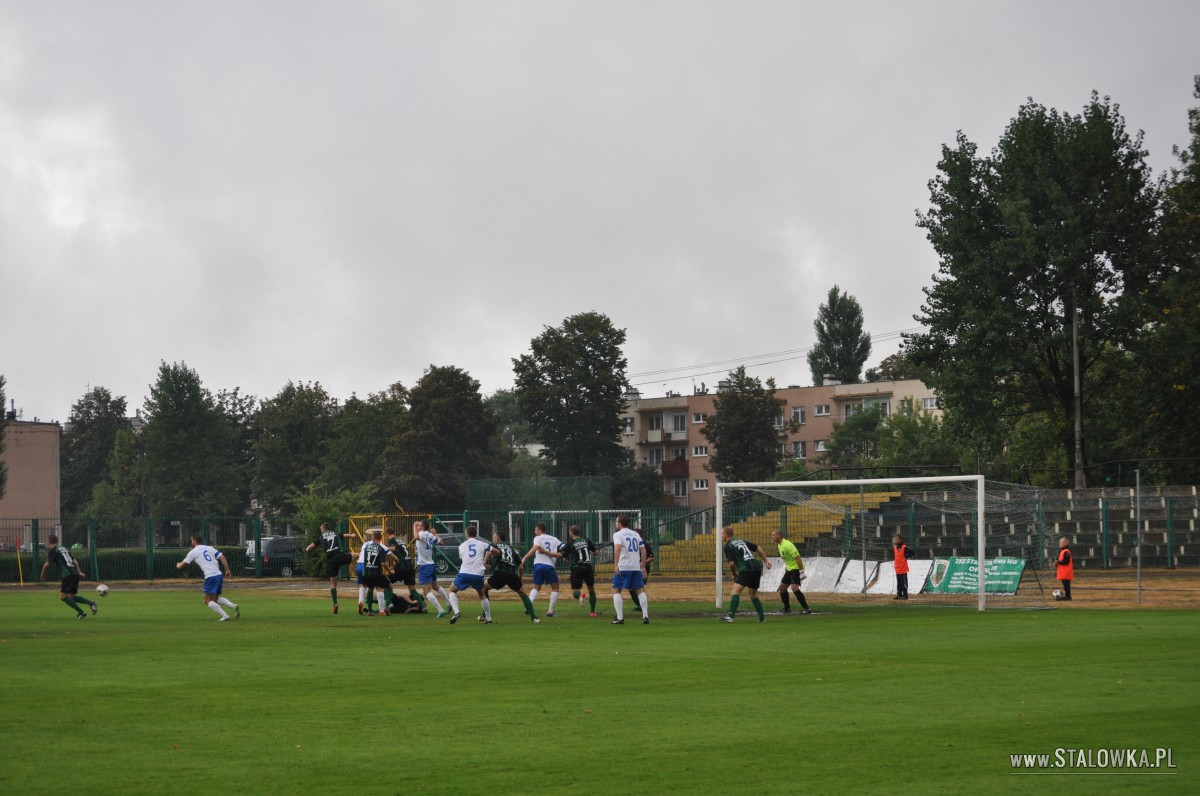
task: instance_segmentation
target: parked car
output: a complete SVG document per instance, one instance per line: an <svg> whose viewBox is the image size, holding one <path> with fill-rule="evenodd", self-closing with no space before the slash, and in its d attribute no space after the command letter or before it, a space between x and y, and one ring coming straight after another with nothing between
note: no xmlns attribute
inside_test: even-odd
<svg viewBox="0 0 1200 796"><path fill-rule="evenodd" d="M465 537L449 532L438 532L439 543L434 550L435 571L439 575L448 575L459 570L461 562L458 551L458 546L465 541Z"/></svg>
<svg viewBox="0 0 1200 796"><path fill-rule="evenodd" d="M260 538L263 556L262 565L262 576L271 576L292 577L302 572L302 561L304 554L305 540L301 537L268 536ZM252 575L256 572L255 543L249 539L246 543L246 573Z"/></svg>

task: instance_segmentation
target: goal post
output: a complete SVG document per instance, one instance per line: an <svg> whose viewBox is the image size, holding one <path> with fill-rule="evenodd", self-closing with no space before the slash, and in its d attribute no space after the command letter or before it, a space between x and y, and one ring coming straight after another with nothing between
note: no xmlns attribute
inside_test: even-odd
<svg viewBox="0 0 1200 796"><path fill-rule="evenodd" d="M779 528L809 556L812 550L833 551L827 561L849 561L855 552L863 560L861 576L847 565L844 580L862 586L863 599L868 591L866 562L890 572L890 535L883 539L889 525L885 514L909 512L908 528L918 527L930 550L941 544L955 544L954 550L938 552L938 569L944 570L943 558L973 567L975 582L958 592L974 590L974 602L980 612L988 605L989 563L999 565L1012 561L1020 564L1012 593L1016 592L1022 576L1044 557L1037 507L1040 491L1030 487L987 481L983 475L933 475L929 477L791 481L752 481L716 484L714 551L715 604L719 609L724 601L725 562L720 529L732 525L736 534L751 533L761 544L767 529ZM911 519L918 509L939 519L922 522ZM955 541L932 537L952 526ZM998 516L996 533L989 531L990 515ZM935 566L931 560L925 571Z"/></svg>

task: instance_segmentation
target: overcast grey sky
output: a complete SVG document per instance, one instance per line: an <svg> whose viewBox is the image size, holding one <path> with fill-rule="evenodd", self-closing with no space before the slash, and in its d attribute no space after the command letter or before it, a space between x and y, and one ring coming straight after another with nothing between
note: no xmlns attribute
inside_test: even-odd
<svg viewBox="0 0 1200 796"><path fill-rule="evenodd" d="M416 382L429 364L462 366L489 392L512 385L511 363L545 327L581 311L600 310L626 331L630 374L683 368L667 375L634 376L644 394L684 391L743 360L782 385L812 383L802 351L812 344L815 310L834 283L860 300L872 335L911 329L937 261L914 221L943 146L961 129L988 151L1025 98L1079 113L1093 88L1119 102L1130 130L1142 129L1156 174L1174 163L1170 147L1186 142L1193 75L1200 73L1200 4L1179 2L473 2L8 2L0 8L0 370L25 419L63 419L89 386L104 386L140 408L161 361L188 363L209 387L271 397L288 381L318 381L340 399ZM877 342L870 364L895 351L895 339Z"/></svg>

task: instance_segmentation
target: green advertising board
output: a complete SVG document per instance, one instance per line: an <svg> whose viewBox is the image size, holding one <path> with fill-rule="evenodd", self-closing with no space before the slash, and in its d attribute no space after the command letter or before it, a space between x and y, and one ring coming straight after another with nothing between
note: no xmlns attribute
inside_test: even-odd
<svg viewBox="0 0 1200 796"><path fill-rule="evenodd" d="M948 557L935 559L924 588L924 593L957 594L978 593L978 570L977 559L973 557ZM1026 561L1022 558L999 557L985 560L985 593L1008 595L1016 594Z"/></svg>

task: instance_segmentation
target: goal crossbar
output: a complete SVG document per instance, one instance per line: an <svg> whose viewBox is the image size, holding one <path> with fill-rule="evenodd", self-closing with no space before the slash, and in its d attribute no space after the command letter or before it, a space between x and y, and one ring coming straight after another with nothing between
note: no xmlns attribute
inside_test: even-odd
<svg viewBox="0 0 1200 796"><path fill-rule="evenodd" d="M760 491L785 488L848 487L911 484L976 483L976 517L978 598L977 603L978 611L984 611L986 606L985 578L986 524L986 506L985 477L981 475L962 476L939 476L885 479L856 479L821 481L783 482L718 482L716 486L715 575L716 590L715 605L720 608L723 603L723 567L722 530L725 526L724 517L724 496L726 492L742 490Z"/></svg>

